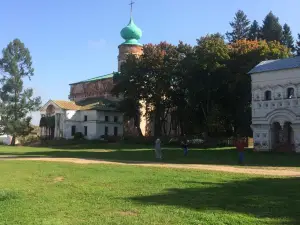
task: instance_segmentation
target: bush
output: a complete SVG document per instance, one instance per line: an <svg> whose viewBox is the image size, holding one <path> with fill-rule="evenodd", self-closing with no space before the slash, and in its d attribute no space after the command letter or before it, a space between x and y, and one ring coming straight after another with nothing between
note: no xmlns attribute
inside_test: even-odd
<svg viewBox="0 0 300 225"><path fill-rule="evenodd" d="M76 132L74 135L74 140L80 140L84 139L84 135L80 132Z"/></svg>
<svg viewBox="0 0 300 225"><path fill-rule="evenodd" d="M110 143L115 143L120 141L121 139L121 137L117 136L102 135L100 137L101 142L102 141L104 141Z"/></svg>

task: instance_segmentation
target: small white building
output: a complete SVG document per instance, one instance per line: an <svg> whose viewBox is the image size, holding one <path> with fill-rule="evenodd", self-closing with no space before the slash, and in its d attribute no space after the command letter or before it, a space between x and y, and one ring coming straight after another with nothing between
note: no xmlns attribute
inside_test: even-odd
<svg viewBox="0 0 300 225"><path fill-rule="evenodd" d="M252 125L254 144L254 149L261 151L293 151L300 152L300 56L296 57L284 59L263 61L250 71L252 83Z"/></svg>
<svg viewBox="0 0 300 225"><path fill-rule="evenodd" d="M41 136L46 136L51 139L60 139L58 138L72 139L76 132L81 132L85 138L90 140L95 139L100 139L101 135L112 136L123 136L123 114L115 110L117 109L105 105L100 102L91 103L83 106L75 104L75 102L69 101L54 100L50 100L40 109L41 117L41 123L43 122L43 117L48 118L52 118L52 123L51 128L46 128L41 124L41 132Z"/></svg>

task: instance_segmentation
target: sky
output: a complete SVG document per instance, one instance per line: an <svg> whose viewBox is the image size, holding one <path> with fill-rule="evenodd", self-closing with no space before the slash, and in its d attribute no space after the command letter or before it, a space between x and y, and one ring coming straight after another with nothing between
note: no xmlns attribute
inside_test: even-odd
<svg viewBox="0 0 300 225"><path fill-rule="evenodd" d="M20 39L31 52L35 74L31 81L25 81L26 87L32 87L36 96L41 96L44 104L50 99L57 100L68 100L69 84L75 82L117 71L117 63L118 47L123 41L120 35L121 29L128 24L130 13L130 0L43 0L8 0L10 1L0 0L1 4L0 11L0 49L6 47L9 42L16 38ZM144 44L149 43L158 43L163 40L176 45L180 40L193 45L199 37L209 34L219 32L223 34L230 29L229 22L233 20L234 15L239 9L243 10L252 22L255 18L261 25L265 15L271 11L279 18L281 24L287 23L291 28L294 38L300 31L300 12L300 0L253 0L249 1L233 0L216 0L212 1L202 0L134 0L133 11L134 22L143 30L143 36L140 42ZM39 120L38 112L33 114L33 123L37 124Z"/></svg>

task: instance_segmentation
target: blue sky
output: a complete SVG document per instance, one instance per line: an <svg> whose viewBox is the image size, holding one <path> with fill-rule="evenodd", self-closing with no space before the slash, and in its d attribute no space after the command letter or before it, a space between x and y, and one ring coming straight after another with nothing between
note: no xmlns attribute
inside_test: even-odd
<svg viewBox="0 0 300 225"><path fill-rule="evenodd" d="M50 99L67 100L69 91L69 83L78 81L108 73L117 70L117 63L118 45L123 42L119 33L122 28L128 24L130 11L129 0L76 0L44 0L10 0L1 2L0 13L1 28L0 43L0 49L4 48L14 37L22 40L31 52L35 74L31 82L25 84L34 88L35 94L41 96L44 103ZM300 0L270 0L266 1L258 0L247 1L235 0L217 0L213 1L193 0L134 0L133 15L135 22L143 31L142 43L158 43L163 40L175 44L180 40L194 45L198 37L211 33L220 32L224 34L230 28L229 23L238 9L242 9L251 21L255 19L261 23L266 14L271 10L280 18L280 22L290 24L294 37L300 32L299 19Z"/></svg>

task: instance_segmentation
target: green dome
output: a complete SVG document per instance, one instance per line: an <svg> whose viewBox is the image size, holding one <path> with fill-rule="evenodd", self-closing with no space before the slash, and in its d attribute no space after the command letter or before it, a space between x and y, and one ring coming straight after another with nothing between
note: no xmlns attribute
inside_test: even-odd
<svg viewBox="0 0 300 225"><path fill-rule="evenodd" d="M121 36L125 41L125 42L121 44L135 45L141 45L138 41L142 36L142 32L140 28L135 25L132 18L130 18L130 21L128 25L121 30Z"/></svg>

